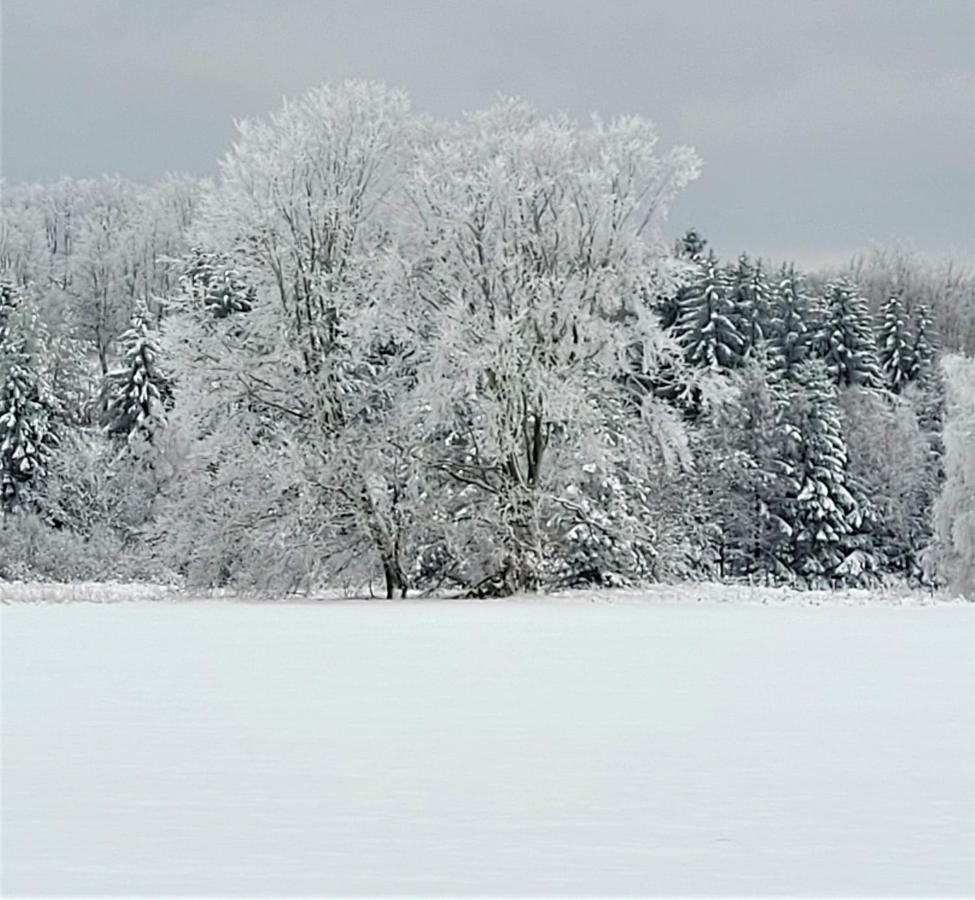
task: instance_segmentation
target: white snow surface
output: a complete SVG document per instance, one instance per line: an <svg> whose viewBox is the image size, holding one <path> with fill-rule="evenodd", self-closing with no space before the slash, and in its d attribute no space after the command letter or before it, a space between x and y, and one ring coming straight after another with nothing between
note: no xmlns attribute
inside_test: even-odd
<svg viewBox="0 0 975 900"><path fill-rule="evenodd" d="M30 591L2 593L2 886L4 894L379 895L974 894L975 886L975 605L912 598L806 597L696 586L682 591L619 592L507 601L240 603L225 602L19 603Z"/></svg>

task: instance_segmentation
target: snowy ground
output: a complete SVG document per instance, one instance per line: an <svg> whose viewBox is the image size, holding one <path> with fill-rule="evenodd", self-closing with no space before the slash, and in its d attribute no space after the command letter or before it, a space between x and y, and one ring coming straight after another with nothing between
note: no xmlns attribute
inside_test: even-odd
<svg viewBox="0 0 975 900"><path fill-rule="evenodd" d="M901 597L870 605L858 596L795 599L707 587L671 603L661 591L509 602L325 603L9 603L2 607L3 893L242 894L715 894L973 894L975 888L975 606Z"/></svg>

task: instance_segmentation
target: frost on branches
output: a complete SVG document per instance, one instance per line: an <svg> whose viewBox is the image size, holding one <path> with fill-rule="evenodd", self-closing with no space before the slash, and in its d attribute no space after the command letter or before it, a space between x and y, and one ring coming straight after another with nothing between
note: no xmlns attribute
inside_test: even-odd
<svg viewBox="0 0 975 900"><path fill-rule="evenodd" d="M405 591L401 502L406 493L407 439L398 429L402 395L413 376L414 307L407 295L408 266L401 258L391 230L399 221L410 119L406 95L377 84L350 83L314 90L267 119L241 122L239 139L223 163L221 179L205 202L196 232L199 264L183 285L190 297L166 328L166 345L177 374L177 405L197 448L175 510L184 509L194 527L206 531L215 518L223 529L209 544L189 539L182 562L206 580L220 579L248 554L269 576L299 573L308 580L341 578L373 553L381 560L389 593Z"/></svg>
<svg viewBox="0 0 975 900"><path fill-rule="evenodd" d="M943 434L945 453L944 459L945 481L935 506L936 558L940 575L957 591L975 600L975 360L951 355L943 361L946 390L946 421Z"/></svg>
<svg viewBox="0 0 975 900"><path fill-rule="evenodd" d="M430 316L430 336L417 376L418 427L428 435L421 449L426 466L444 476L445 491L477 492L477 539L495 549L488 568L466 577L476 592L505 593L538 587L546 579L545 510L553 505L572 510L582 528L598 531L599 523L567 491L570 485L581 491L590 478L590 465L604 474L592 489L612 492L614 461L632 435L647 443L674 440L652 397L635 393L617 416L619 380L631 373L647 373L675 355L651 306L656 295L675 289L678 271L656 228L671 199L697 174L697 158L682 148L660 157L651 125L634 117L582 127L564 118L543 118L523 102L507 101L445 130L438 140L421 147L409 192L424 239L412 281L417 300Z"/></svg>

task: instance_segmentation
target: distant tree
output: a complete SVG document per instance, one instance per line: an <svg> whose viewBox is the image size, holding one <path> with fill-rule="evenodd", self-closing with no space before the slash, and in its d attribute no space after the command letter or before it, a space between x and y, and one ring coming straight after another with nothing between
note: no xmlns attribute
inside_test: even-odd
<svg viewBox="0 0 975 900"><path fill-rule="evenodd" d="M782 519L778 499L783 492L781 463L782 437L778 414L783 402L781 388L769 380L765 359L758 358L749 361L734 377L738 392L734 400L722 404L700 423L704 439L697 455L697 473L707 493L709 514L718 540L718 568L720 576L763 574L777 578L787 573L781 561L781 547L791 532L789 524Z"/></svg>
<svg viewBox="0 0 975 900"><path fill-rule="evenodd" d="M938 342L934 330L930 311L926 304L920 302L916 307L913 323L913 340L911 344L909 353L910 365L908 376L911 381L923 381L933 374L935 368L938 349Z"/></svg>
<svg viewBox="0 0 975 900"><path fill-rule="evenodd" d="M975 600L975 361L952 354L943 360L946 389L946 419L943 433L945 480L935 505L934 518L936 540L934 556L938 573L953 589Z"/></svg>
<svg viewBox="0 0 975 900"><path fill-rule="evenodd" d="M930 259L908 243L896 242L873 247L869 253L853 260L850 267L850 274L869 301L873 312L877 313L893 293L902 296L908 319L913 319L922 303L927 307L935 330L946 351L970 356L975 354L975 318L970 313L975 307L975 269L971 261L950 258Z"/></svg>
<svg viewBox="0 0 975 900"><path fill-rule="evenodd" d="M882 319L878 333L878 356L887 386L895 393L900 393L906 383L914 378L919 368L914 352L913 340L908 328L907 319L902 298L895 294L890 297L881 310Z"/></svg>
<svg viewBox="0 0 975 900"><path fill-rule="evenodd" d="M131 326L120 338L123 351L121 367L109 373L105 384L106 398L104 422L107 432L130 443L140 440L151 444L155 433L165 425L165 406L171 396L172 390L170 382L159 368L159 351L156 340L142 317L137 317Z"/></svg>
<svg viewBox="0 0 975 900"><path fill-rule="evenodd" d="M676 243L675 250L676 256L697 262L704 260L704 251L708 242L693 228L687 231Z"/></svg>
<svg viewBox="0 0 975 900"><path fill-rule="evenodd" d="M682 295L680 311L673 330L678 341L684 349L689 365L711 369L729 369L741 364L745 343L735 323L735 310L726 275L713 252L701 264L700 275Z"/></svg>
<svg viewBox="0 0 975 900"><path fill-rule="evenodd" d="M761 349L769 327L771 292L761 261L751 261L746 253L741 253L736 266L729 268L727 275L736 329L743 341L744 355L756 353Z"/></svg>
<svg viewBox="0 0 975 900"><path fill-rule="evenodd" d="M10 333L16 311L23 295L23 289L10 280L0 278L0 346L4 346Z"/></svg>
<svg viewBox="0 0 975 900"><path fill-rule="evenodd" d="M852 493L867 497L875 511L870 545L878 555L885 571L912 580L922 578L921 554L931 539L931 511L938 484L938 459L932 452L931 436L922 428L911 395L914 388L909 386L899 397L887 393L855 389L843 392L839 400L843 418L843 432L849 451L848 470Z"/></svg>
<svg viewBox="0 0 975 900"><path fill-rule="evenodd" d="M835 384L841 387L856 385L868 387L880 387L882 380L871 321L865 299L859 295L855 286L847 280L841 279L828 285L823 303L823 317L818 336L818 350Z"/></svg>
<svg viewBox="0 0 975 900"><path fill-rule="evenodd" d="M245 283L226 255L195 248L191 253L184 272L184 286L189 294L199 298L212 313L215 318L224 318L235 313L251 311L258 295L254 286Z"/></svg>
<svg viewBox="0 0 975 900"><path fill-rule="evenodd" d="M4 513L29 506L32 491L43 479L51 450L57 443L55 401L49 390L43 368L43 333L36 312L26 303L20 303L13 314L7 318L4 339L0 347L0 499Z"/></svg>
<svg viewBox="0 0 975 900"><path fill-rule="evenodd" d="M814 336L809 297L806 292L801 274L796 271L795 266L784 266L778 276L770 305L769 340L770 365L774 373L788 379L793 377L797 368L808 357Z"/></svg>

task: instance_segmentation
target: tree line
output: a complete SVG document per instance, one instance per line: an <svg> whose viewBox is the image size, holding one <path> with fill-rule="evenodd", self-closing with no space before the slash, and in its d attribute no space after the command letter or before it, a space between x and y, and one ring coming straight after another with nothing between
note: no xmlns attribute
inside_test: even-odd
<svg viewBox="0 0 975 900"><path fill-rule="evenodd" d="M6 188L0 248L0 457L2 577L178 579L187 583L289 591L381 580L388 596L438 589L476 595L672 578L738 578L807 585L960 579L971 528L970 449L964 439L965 352L971 350L972 273L935 267L903 248L884 248L840 273L804 273L748 257L722 262L693 231L674 243L665 233L666 210L701 167L688 147L661 152L652 125L637 117L583 124L510 100L449 123L412 114L406 94L381 85L351 83L314 90L265 119L244 122L215 182L172 176L148 187L112 178Z"/></svg>

